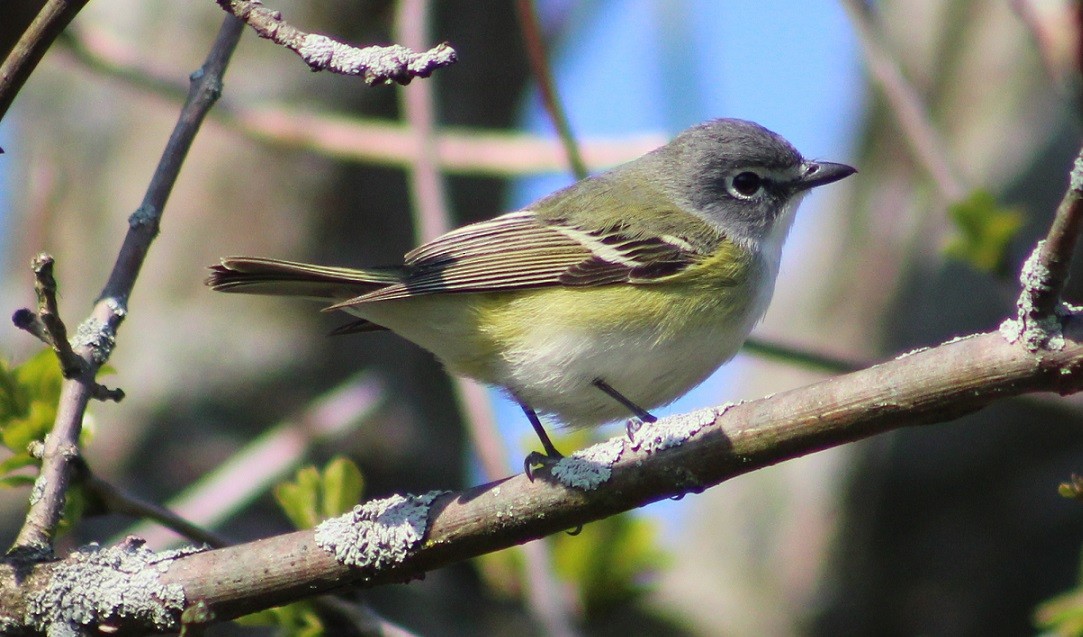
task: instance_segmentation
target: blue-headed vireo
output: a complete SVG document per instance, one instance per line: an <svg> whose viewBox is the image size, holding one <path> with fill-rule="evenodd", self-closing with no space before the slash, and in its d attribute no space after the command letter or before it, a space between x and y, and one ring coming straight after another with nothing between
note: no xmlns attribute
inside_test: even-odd
<svg viewBox="0 0 1083 637"><path fill-rule="evenodd" d="M690 128L663 147L608 172L577 182L523 209L455 230L407 253L401 266L358 269L323 266L252 257L230 257L213 267L207 284L218 291L310 297L361 318L336 331L340 333L388 329L436 355L451 372L503 388L523 407L550 458L559 457L537 416L540 411L571 427L592 426L630 416L653 421L648 409L669 403L698 384L736 353L768 307L779 266L782 246L802 197L812 188L840 180L856 172L848 165L806 160L784 138L750 121L718 119Z"/></svg>

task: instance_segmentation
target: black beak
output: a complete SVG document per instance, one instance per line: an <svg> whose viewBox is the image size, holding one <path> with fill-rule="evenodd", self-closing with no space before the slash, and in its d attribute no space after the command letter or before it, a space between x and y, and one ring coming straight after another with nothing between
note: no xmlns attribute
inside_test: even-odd
<svg viewBox="0 0 1083 637"><path fill-rule="evenodd" d="M857 172L856 168L840 163L810 161L805 163L805 172L794 185L797 192L828 184L841 180Z"/></svg>

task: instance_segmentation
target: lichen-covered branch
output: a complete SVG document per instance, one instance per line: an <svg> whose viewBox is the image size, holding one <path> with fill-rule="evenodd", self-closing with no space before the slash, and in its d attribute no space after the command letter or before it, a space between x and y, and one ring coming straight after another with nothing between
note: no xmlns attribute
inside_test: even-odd
<svg viewBox="0 0 1083 637"><path fill-rule="evenodd" d="M1038 254L1038 262L1041 280L1032 289L1023 291L1034 295L1033 303L1037 312L1045 314L1052 314L1059 304L1062 291L1069 274L1069 268L1072 257L1083 223L1083 149L1075 160L1070 176L1070 185L1057 210L1056 215L1045 240L1039 243Z"/></svg>
<svg viewBox="0 0 1083 637"><path fill-rule="evenodd" d="M1066 311L1061 308L1061 295L1069 274L1071 261L1083 224L1083 150L1081 150L1070 172L1069 186L1059 206L1046 238L1039 242L1025 263L1020 278L1022 288L1017 304L1017 316L1002 324L1002 332L1010 341L1021 340L1032 351L1047 348L1056 349L1064 345L1061 333L1062 314Z"/></svg>
<svg viewBox="0 0 1083 637"><path fill-rule="evenodd" d="M775 463L900 427L951 420L1003 398L1040 390L1067 394L1083 389L1083 319L1075 317L1067 327L1065 348L1038 356L992 332L961 339L850 374L756 401L664 419L639 430L632 441L620 436L567 459L549 473L539 472L533 482L521 475L455 493L427 497L427 528L422 541L409 545L401 561L370 555L359 559L357 550L380 550L389 536L385 533L369 536L382 538L344 551L325 536L318 542L310 531L272 538L257 544L187 556L174 563L163 577L164 582L181 584L189 594L208 601L224 618L253 610L270 599L279 602L310 592L342 586L346 581L368 586L414 579L426 571L574 527L665 498L698 492L728 479ZM413 537L420 499L398 501L394 524L410 531L402 538ZM348 567L334 555L348 555L350 563L370 565ZM238 583L238 573L251 573L252 577ZM390 502L368 510L389 511Z"/></svg>
<svg viewBox="0 0 1083 637"><path fill-rule="evenodd" d="M223 9L251 26L259 36L294 51L315 71L325 70L344 75L361 76L368 85L396 83L409 84L414 77L429 77L436 69L448 66L457 61L457 54L446 42L420 53L399 45L358 48L319 34L310 34L295 28L282 19L281 12L266 8L257 0L215 0Z"/></svg>
<svg viewBox="0 0 1083 637"><path fill-rule="evenodd" d="M870 368L758 400L666 418L638 430L630 440L623 435L577 453L548 470L537 470L534 482L520 475L459 492L392 498L370 502L317 528L217 550L143 559L157 573L152 585L166 591L183 591L185 600L202 600L217 621L349 585L372 586L415 579L426 571L521 543L666 498L698 492L736 476L800 456L900 427L948 421L1010 396L1045 391L1067 394L1083 390L1083 315L1067 316L1062 349L1036 354L994 332L971 336L895 359ZM17 578L13 568L0 564L0 624L23 621L28 591L51 583L62 563L35 564ZM144 614L125 623L163 631L158 614ZM180 610L171 606L172 630L178 626Z"/></svg>

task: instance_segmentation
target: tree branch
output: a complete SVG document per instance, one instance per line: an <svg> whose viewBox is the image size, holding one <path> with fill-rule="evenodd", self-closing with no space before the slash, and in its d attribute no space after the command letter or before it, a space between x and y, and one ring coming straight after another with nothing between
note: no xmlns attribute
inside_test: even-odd
<svg viewBox="0 0 1083 637"><path fill-rule="evenodd" d="M1042 315L1053 315L1061 299L1061 293L1069 275L1071 259L1083 224L1083 149L1075 160L1070 176L1070 185L1057 210L1056 215L1045 240L1039 243L1037 250L1037 263L1040 280L1031 285L1025 285L1022 293L1032 295L1032 303L1036 312Z"/></svg>
<svg viewBox="0 0 1083 637"><path fill-rule="evenodd" d="M929 114L917 90L907 80L899 66L882 44L883 39L874 18L874 7L863 0L843 0L842 4L850 17L859 40L871 78L881 89L915 158L925 169L933 181L942 198L948 202L955 202L965 198L969 189L958 173L942 141L943 137L936 131Z"/></svg>
<svg viewBox="0 0 1083 637"><path fill-rule="evenodd" d="M53 42L81 9L87 4L88 0L49 0L41 10L0 66L0 120L2 120L18 93Z"/></svg>
<svg viewBox="0 0 1083 637"><path fill-rule="evenodd" d="M82 359L76 355L68 341L67 330L59 314L56 297L57 285L53 272L54 258L46 253L40 253L33 259L31 264L35 277L35 291L38 303L38 309L36 313L26 309L18 311L13 319L17 327L24 329L33 334L52 348L60 363L64 378L74 378L82 368Z"/></svg>
<svg viewBox="0 0 1083 637"><path fill-rule="evenodd" d="M1005 336L1013 341L1021 341L1032 351L1048 348L1057 349L1062 346L1061 314L1067 310L1061 308L1061 295L1069 274L1072 256L1083 224L1083 149L1074 162L1069 179L1069 186L1059 206L1046 238L1039 242L1024 265L1020 278L1022 289L1017 302L1017 317L1004 323L1001 328Z"/></svg>
<svg viewBox="0 0 1083 637"><path fill-rule="evenodd" d="M249 138L268 144L311 152L346 161L405 168L415 165L421 149L414 143L413 134L406 125L392 122L359 119L340 115L299 110L279 105L248 106L225 99L210 114L211 119ZM510 176L562 171L567 167L566 153L560 141L521 133L458 128L441 128L433 140L435 160L442 170L453 173ZM135 51L97 31L86 29L61 41L77 62L92 71L172 101L183 95L183 88L142 63ZM583 142L583 154L590 167L614 166L638 157L665 143L666 139L661 133L614 139L588 139Z"/></svg>
<svg viewBox="0 0 1083 637"><path fill-rule="evenodd" d="M451 65L457 61L457 53L445 42L421 54L402 46L397 46L356 48L322 35L305 33L290 25L282 19L280 12L265 8L259 0L215 0L223 9L251 26L259 36L294 51L315 71L325 70L344 75L361 76L368 85L396 83L409 84L414 77L428 77L437 69Z"/></svg>
<svg viewBox="0 0 1083 637"><path fill-rule="evenodd" d="M1083 388L1083 318L1076 316L1070 323L1065 348L1037 356L993 333L976 335L806 387L743 404L663 419L655 426L645 426L631 443L622 436L588 449L560 465L600 479L594 482L545 475L532 482L522 475L436 498L429 508L425 538L400 561L378 568L351 568L337 562L329 551L319 549L310 531L272 538L255 545L197 554L179 559L163 577L163 582L180 584L191 598L205 599L225 617L308 590L321 591L350 582L367 586L410 580L429 570L593 521L665 498L694 493L741 474L899 427L950 420L1006 397L1037 391L1075 392ZM252 573L252 580L224 587L225 581L236 582L237 573Z"/></svg>
<svg viewBox="0 0 1083 637"><path fill-rule="evenodd" d="M621 436L577 453L530 481L523 474L459 492L371 502L312 531L303 531L218 550L155 559L164 591L182 590L186 600L203 600L220 620L348 585L373 586L415 579L428 570L518 544L666 498L701 491L733 477L783 461L901 427L951 420L1007 397L1044 390L1067 394L1083 389L1083 315L1071 315L1066 323L1064 347L1037 355L993 332L959 339L866 369L758 400L663 419L640 429L632 442ZM25 590L17 587L16 570L0 565L0 617L18 616ZM49 579L58 563L36 564L21 577ZM353 544L342 544L342 531L353 538Z"/></svg>
<svg viewBox="0 0 1083 637"><path fill-rule="evenodd" d="M113 485L94 474L85 463L80 462L80 481L89 496L95 499L104 512L154 521L195 542L203 543L213 547L224 547L231 543L226 537L213 531L199 527L166 508L155 503L144 500Z"/></svg>
<svg viewBox="0 0 1083 637"><path fill-rule="evenodd" d="M544 106L561 141L571 170L577 179L585 179L589 174L586 164L583 159L558 93L546 53L544 43L533 0L517 0L516 5L517 16L532 72L537 82Z"/></svg>
<svg viewBox="0 0 1083 637"><path fill-rule="evenodd" d="M31 494L31 506L12 551L19 554L35 555L51 553L51 542L61 515L70 478L72 461L78 456L78 440L87 403L100 392L95 377L98 370L109 358L117 329L127 313L127 302L149 248L157 234L162 212L190 145L206 113L220 94L222 75L243 29L243 24L229 16L225 21L203 67L192 75L189 96L152 178L140 208L130 217L128 230L111 274L89 318L80 326L72 347L84 362L77 376L64 382L53 428L45 443L41 470Z"/></svg>

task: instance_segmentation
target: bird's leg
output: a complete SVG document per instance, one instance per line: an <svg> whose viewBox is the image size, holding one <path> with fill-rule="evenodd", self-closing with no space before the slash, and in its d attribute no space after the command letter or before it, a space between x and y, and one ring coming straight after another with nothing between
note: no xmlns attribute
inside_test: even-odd
<svg viewBox="0 0 1083 637"><path fill-rule="evenodd" d="M555 448L543 426L535 410L520 400L516 399L535 431L545 451L544 455L533 450L524 460L524 471L528 478L533 482L533 467L537 465L544 465L553 463L564 456Z"/></svg>
<svg viewBox="0 0 1083 637"><path fill-rule="evenodd" d="M634 416L643 422L652 423L658 419L647 411L639 406L623 395L603 380L599 378L595 378L591 383L596 387L631 411Z"/></svg>

